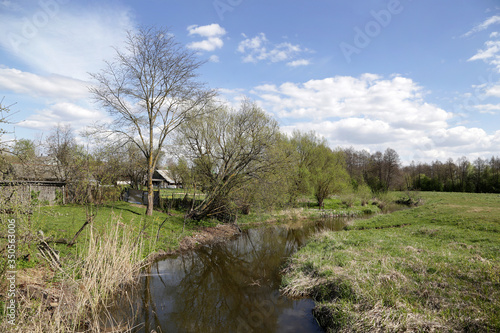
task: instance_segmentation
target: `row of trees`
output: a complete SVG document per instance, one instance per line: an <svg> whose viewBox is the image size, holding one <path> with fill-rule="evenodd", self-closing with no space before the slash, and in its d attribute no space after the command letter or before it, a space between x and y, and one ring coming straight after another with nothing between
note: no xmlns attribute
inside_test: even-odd
<svg viewBox="0 0 500 333"><path fill-rule="evenodd" d="M398 154L393 148L387 148L384 153L378 151L371 154L365 150L357 151L351 147L343 150L347 170L351 178L352 185L356 189L362 184L367 184L373 192L383 192L392 189L400 189L402 184L401 180L400 159Z"/></svg>
<svg viewBox="0 0 500 333"><path fill-rule="evenodd" d="M290 137L283 135L279 130L277 122L256 105L248 101L244 101L238 110L230 110L223 106L191 122L187 122L181 126L175 140L176 153L184 157L170 167L175 177L179 177L185 187L198 188L206 193L205 197L187 216L193 219L201 219L207 217L215 217L221 219L233 219L237 211L247 212L252 207L284 206L294 204L301 195L310 194L315 196L319 205L323 204L324 199L348 186L349 178L346 171L342 152L330 150L325 140L321 140L313 133L296 132Z"/></svg>
<svg viewBox="0 0 500 333"><path fill-rule="evenodd" d="M370 153L365 150L357 151L351 147L343 150L347 170L351 178L352 185L355 189L361 184L367 184L373 192L392 190L404 190L408 189L428 191L468 192L485 193L500 193L500 157L492 157L488 159L478 158L471 162L464 156L455 160L449 158L446 162L436 161L429 163L417 163L413 162L409 165L402 167L397 152L391 148L387 148L384 153L380 152Z"/></svg>
<svg viewBox="0 0 500 333"><path fill-rule="evenodd" d="M254 103L245 100L237 111L212 101L203 114L179 126L168 150L169 160L164 159L173 177L184 185L186 191L204 191L204 198L187 216L195 220L211 217L223 220L234 219L239 211L247 212L254 207L263 208L292 205L303 195L314 195L321 206L325 198L348 187L350 178L346 171L343 152L331 150L324 139L320 139L313 133L295 132L290 138L281 133L277 122ZM91 143L86 146L77 144L75 134L70 126L59 125L51 129L44 139L34 140L20 139L12 145L6 159L9 169L1 174L5 180L41 180L48 175L55 180L75 184L81 188L83 197L88 194L84 190L92 184L116 185L118 180L131 180L134 187L142 188L147 177L148 164L143 153L134 143L108 139L100 135L93 134L87 137ZM162 160L162 152L157 159Z"/></svg>
<svg viewBox="0 0 500 333"><path fill-rule="evenodd" d="M143 183L144 176L144 167L139 150L132 145L119 146L115 143L97 144L93 145L93 149L77 144L74 132L70 126L59 125L52 128L45 139L34 140L24 139L17 140L9 148L4 150L2 168L2 179L7 180L40 180L47 179L62 182L76 182L85 180L97 182L101 184L115 184L120 179L130 179L135 187Z"/></svg>
<svg viewBox="0 0 500 333"><path fill-rule="evenodd" d="M429 163L413 163L409 166L403 168L405 180L405 185L410 188L420 189L426 191L468 192L485 193L500 193L500 157L492 157L489 159L478 158L471 162L465 157L461 157L454 161L450 158L446 162L436 161Z"/></svg>
<svg viewBox="0 0 500 333"><path fill-rule="evenodd" d="M115 60L107 62L102 72L91 74L94 82L90 90L96 100L108 113L112 121L95 125L86 135L93 142L91 151L77 144L70 127L58 126L47 137L44 148L46 155L50 157L58 179L72 182L90 180L105 184L116 183L118 177L125 176L137 185L147 178L148 201L147 214L151 216L153 209L153 174L160 162L167 142L172 143L169 154L177 156L177 162L170 167L175 176L180 178L185 186L205 192L204 199L190 211L188 217L195 219L214 217L221 219L232 219L237 209L247 211L250 206L278 205L293 204L302 194L313 194L320 206L329 195L351 186L355 189L366 184L375 192L406 188L493 191L497 190L498 171L497 158L490 162L479 159L472 165L461 162L454 167L447 165L454 171L448 176L431 168L431 174L426 174L425 164L401 169L398 153L389 147L383 152L356 151L352 148L341 150L333 150L313 133L295 132L290 138L281 134L277 122L255 104L245 100L237 111L217 102L214 93L198 81L196 71L203 63L196 60L196 55L175 42L174 37L166 29L144 28L133 33L129 32L123 50L116 49ZM20 160L34 159L38 156L32 141L20 140L13 146L13 153Z"/></svg>

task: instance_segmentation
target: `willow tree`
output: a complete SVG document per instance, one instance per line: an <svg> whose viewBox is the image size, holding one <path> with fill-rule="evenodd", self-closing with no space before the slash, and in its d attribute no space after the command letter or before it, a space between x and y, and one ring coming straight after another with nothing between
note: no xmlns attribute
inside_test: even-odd
<svg viewBox="0 0 500 333"><path fill-rule="evenodd" d="M299 156L298 161L298 165L291 177L295 178L295 197L299 194L313 194L317 201L319 207L323 207L324 200L328 198L332 194L340 192L348 186L348 182L349 176L346 169L344 156L342 151L334 151L329 148L325 139L319 139L314 132L302 133L298 131L293 133L292 142L295 146Z"/></svg>
<svg viewBox="0 0 500 333"><path fill-rule="evenodd" d="M204 63L197 60L194 54L175 41L173 35L163 28L150 27L128 32L123 50L115 48L116 54L114 61L107 62L102 72L90 74L97 83L89 89L95 98L107 111L113 120L96 127L98 133L107 135L114 140L132 143L140 149L147 162L147 182L148 196L147 215L153 215L153 187L152 178L163 146L169 134L181 124L197 117L204 112L206 105L214 94L197 81L196 70Z"/></svg>
<svg viewBox="0 0 500 333"><path fill-rule="evenodd" d="M219 107L213 112L192 122L183 124L179 130L178 146L184 148L183 153L192 161L196 179L206 194L203 200L188 214L188 218L198 220L208 217L212 217L227 221L233 220L235 216L233 196L237 190L241 189L250 182L261 178L269 172L283 172L283 164L284 160L274 149L280 138L278 123L257 106L249 101L244 101L239 110L230 110L224 107Z"/></svg>

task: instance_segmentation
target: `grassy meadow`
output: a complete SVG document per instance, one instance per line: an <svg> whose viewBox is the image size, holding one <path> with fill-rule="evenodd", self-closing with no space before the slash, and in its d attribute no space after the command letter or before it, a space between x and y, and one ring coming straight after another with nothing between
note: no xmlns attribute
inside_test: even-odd
<svg viewBox="0 0 500 333"><path fill-rule="evenodd" d="M434 193L428 192L419 194L425 203L419 207L376 216L370 219L353 221L343 232L327 232L317 235L289 261L283 281L283 292L292 296L311 296L316 301L315 316L322 327L333 332L411 331L420 332L500 332L500 196L496 194Z"/></svg>
<svg viewBox="0 0 500 333"><path fill-rule="evenodd" d="M14 215L18 224L17 237L16 283L17 287L16 296L18 306L15 326L9 324L3 315L0 321L0 331L19 332L50 332L101 331L107 329L114 332L123 331L123 323L115 323L113 317L106 317L108 304L112 301L114 294L137 281L138 273L145 263L144 259L153 253L173 251L178 249L183 238L191 235L202 226L209 226L214 223L208 222L201 225L188 222L185 225L183 212L172 209L167 213L155 211L153 216L146 216L144 206L119 201L99 206L72 205L54 206L34 206L31 215L24 214ZM91 215L91 222L84 227L73 246L67 246ZM1 291L5 290L7 283L5 279L5 262L2 263ZM0 300L0 312L4 312L6 303ZM12 218L4 213L0 217L2 220ZM51 250L41 249L41 244L46 244ZM5 246L6 238L2 237L1 249ZM103 322L111 326L106 327Z"/></svg>

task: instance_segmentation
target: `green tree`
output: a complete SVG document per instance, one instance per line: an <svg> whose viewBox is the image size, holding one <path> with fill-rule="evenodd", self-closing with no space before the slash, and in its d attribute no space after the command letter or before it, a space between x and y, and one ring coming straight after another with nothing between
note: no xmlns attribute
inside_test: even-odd
<svg viewBox="0 0 500 333"><path fill-rule="evenodd" d="M280 137L278 123L253 103L245 100L239 110L230 110L223 106L217 107L217 111L183 124L180 128L181 134L178 138L178 145L183 147L185 153L193 162L197 181L204 185L205 197L199 205L195 207L188 217L197 220L209 217L214 217L220 220L233 220L236 213L232 196L235 192L254 180L262 179L264 175L277 169L283 161L275 155L273 149Z"/></svg>
<svg viewBox="0 0 500 333"><path fill-rule="evenodd" d="M180 157L176 163L171 163L168 168L173 180L177 183L181 183L184 190L187 195L189 189L193 188L196 184L195 176L193 171L191 167L189 166L188 162L185 157Z"/></svg>
<svg viewBox="0 0 500 333"><path fill-rule="evenodd" d="M207 90L196 80L196 71L203 63L196 60L194 53L188 51L174 40L173 36L167 29L143 28L134 33L128 32L124 51L116 50L116 58L114 62L107 62L104 70L96 74L91 74L96 83L90 90L98 102L107 110L113 121L96 129L95 133L106 134L113 139L132 143L140 149L147 163L147 182L148 196L147 215L153 215L153 188L152 177L159 160L162 148L169 134L181 124L197 118L205 111L205 106L215 94Z"/></svg>
<svg viewBox="0 0 500 333"><path fill-rule="evenodd" d="M20 139L15 142L12 151L12 153L16 156L22 161L28 161L33 160L36 156L36 145L34 141L27 139Z"/></svg>
<svg viewBox="0 0 500 333"><path fill-rule="evenodd" d="M325 199L334 193L339 192L347 187L349 182L349 175L346 169L344 154L342 151L332 151L328 146L326 140L323 139L319 140L314 132L304 133L296 131L292 137L292 141L296 148L298 156L297 167L292 175L294 182L294 195L303 194L313 194L315 197L319 206L322 207Z"/></svg>
<svg viewBox="0 0 500 333"><path fill-rule="evenodd" d="M310 180L315 198L316 198L319 207L323 207L325 198L326 199L332 194L340 192L348 186L349 178L348 174L345 168L345 163L343 154L338 151L333 151L327 146L322 144L314 148L313 153L315 157L314 162L310 169Z"/></svg>

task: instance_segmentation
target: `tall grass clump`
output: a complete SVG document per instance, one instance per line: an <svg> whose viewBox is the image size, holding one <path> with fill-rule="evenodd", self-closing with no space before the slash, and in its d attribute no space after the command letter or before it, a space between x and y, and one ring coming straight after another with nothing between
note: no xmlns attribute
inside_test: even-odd
<svg viewBox="0 0 500 333"><path fill-rule="evenodd" d="M20 290L18 297L18 308L16 325L12 326L4 321L0 323L0 332L32 332L36 333L49 332L126 332L131 330L133 318L119 319L114 317L108 310L113 304L116 295L134 284L138 279L140 270L143 266L143 238L136 233L132 227L119 222L116 218L112 218L105 229L99 231L91 225L88 230L85 241L79 244L76 258L63 262L62 266L53 281L44 286L42 290Z"/></svg>
<svg viewBox="0 0 500 333"><path fill-rule="evenodd" d="M84 248L82 254L82 265L74 271L76 276L75 280L78 285L77 300L79 314L87 318L85 325L97 330L102 323L100 322L103 314L116 292L134 283L142 266L142 239L137 237L130 228L120 223L112 223L102 234L97 232L94 228L90 228L89 233L88 244Z"/></svg>

